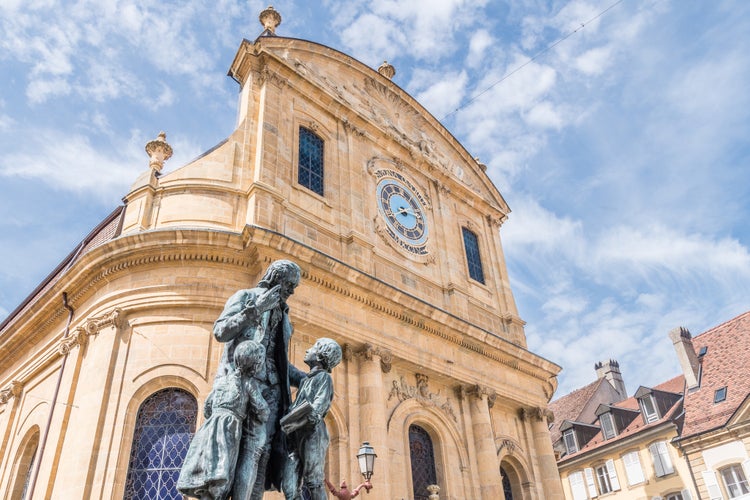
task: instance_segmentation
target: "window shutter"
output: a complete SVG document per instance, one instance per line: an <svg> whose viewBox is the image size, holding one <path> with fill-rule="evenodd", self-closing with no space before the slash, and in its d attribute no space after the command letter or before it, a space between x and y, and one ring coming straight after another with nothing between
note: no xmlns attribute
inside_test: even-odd
<svg viewBox="0 0 750 500"><path fill-rule="evenodd" d="M657 443L659 449L660 455L663 461L664 473L667 474L674 472L667 444L664 440L661 442Z"/></svg>
<svg viewBox="0 0 750 500"><path fill-rule="evenodd" d="M743 462L742 465L745 475L746 478L750 478L750 459Z"/></svg>
<svg viewBox="0 0 750 500"><path fill-rule="evenodd" d="M613 458L606 461L606 466L612 488L615 491L620 489L620 485L618 480L614 462Z"/></svg>
<svg viewBox="0 0 750 500"><path fill-rule="evenodd" d="M649 448L651 455L652 460L655 471L657 477L662 477L665 473L662 464L658 449L658 443L655 443L651 445L650 444Z"/></svg>
<svg viewBox="0 0 750 500"><path fill-rule="evenodd" d="M583 471L585 472L586 481L590 497L592 498L597 497L598 493L597 492L596 485L594 479L593 468L587 468Z"/></svg>
<svg viewBox="0 0 750 500"><path fill-rule="evenodd" d="M684 500L692 500L692 495L689 489L683 489L681 492L683 499Z"/></svg>
<svg viewBox="0 0 750 500"><path fill-rule="evenodd" d="M579 471L572 474L568 477L573 497L573 500L587 500L588 497L586 492L586 488L584 484L583 473Z"/></svg>
<svg viewBox="0 0 750 500"><path fill-rule="evenodd" d="M705 484L707 488L710 500L724 500L714 471L703 471L702 473Z"/></svg>
<svg viewBox="0 0 750 500"><path fill-rule="evenodd" d="M629 485L639 484L645 481L645 479L641 465L638 451L634 451L623 456L622 459L625 467Z"/></svg>

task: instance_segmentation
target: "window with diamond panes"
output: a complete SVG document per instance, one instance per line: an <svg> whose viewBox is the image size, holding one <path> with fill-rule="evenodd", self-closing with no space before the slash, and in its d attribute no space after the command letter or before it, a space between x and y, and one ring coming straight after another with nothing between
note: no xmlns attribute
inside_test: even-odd
<svg viewBox="0 0 750 500"><path fill-rule="evenodd" d="M176 484L180 470L196 427L197 407L196 399L190 394L180 389L170 388L155 393L145 400L139 409L136 422L124 496L125 500L182 500L183 496L176 490Z"/></svg>
<svg viewBox="0 0 750 500"><path fill-rule="evenodd" d="M433 443L427 431L416 425L409 426L409 440L412 476L414 500L429 500L429 493L426 486L437 484L436 470L434 456Z"/></svg>
<svg viewBox="0 0 750 500"><path fill-rule="evenodd" d="M469 274L471 278L481 283L485 283L482 264L480 256L478 240L476 234L466 228L462 228L465 249Z"/></svg>
<svg viewBox="0 0 750 500"><path fill-rule="evenodd" d="M324 141L312 131L300 126L299 135L298 183L320 195L323 196L324 192Z"/></svg>

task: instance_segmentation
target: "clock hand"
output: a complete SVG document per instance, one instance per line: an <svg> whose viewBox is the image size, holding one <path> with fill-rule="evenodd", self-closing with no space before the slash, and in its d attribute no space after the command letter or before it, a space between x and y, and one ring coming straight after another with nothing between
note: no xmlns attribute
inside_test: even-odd
<svg viewBox="0 0 750 500"><path fill-rule="evenodd" d="M416 214L412 211L404 207L399 207L398 214L402 214L400 215L406 214L411 215L416 217Z"/></svg>

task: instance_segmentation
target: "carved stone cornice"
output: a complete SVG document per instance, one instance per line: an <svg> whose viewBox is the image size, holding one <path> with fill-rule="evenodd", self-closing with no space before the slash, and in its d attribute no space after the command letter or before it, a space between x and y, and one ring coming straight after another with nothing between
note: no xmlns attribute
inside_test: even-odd
<svg viewBox="0 0 750 500"><path fill-rule="evenodd" d="M497 449L498 456L505 448L507 450L507 454L515 454L519 447L513 440L505 438L501 441Z"/></svg>
<svg viewBox="0 0 750 500"><path fill-rule="evenodd" d="M366 134L365 130L357 127L351 121L344 117L341 121L343 127L345 131L352 134L363 138Z"/></svg>
<svg viewBox="0 0 750 500"><path fill-rule="evenodd" d="M115 308L114 310L97 317L91 317L87 319L83 326L80 326L71 331L69 335L61 340L58 345L58 353L61 355L67 355L74 347L79 346L84 347L87 345L89 336L97 335L104 327L112 327L116 329L120 329L124 326L123 323L124 316L121 309Z"/></svg>
<svg viewBox="0 0 750 500"><path fill-rule="evenodd" d="M12 398L18 398L22 393L23 387L23 383L17 380L13 380L8 387L0 391L0 404L5 404Z"/></svg>
<svg viewBox="0 0 750 500"><path fill-rule="evenodd" d="M366 342L356 353L357 355L361 356L364 361L373 361L374 357L375 356L379 357L380 361L381 369L383 373L390 373L392 366L392 354L390 350L385 348L376 347Z"/></svg>
<svg viewBox="0 0 750 500"><path fill-rule="evenodd" d="M507 214L503 214L499 217L489 214L486 217L489 224L493 227L499 228L508 218Z"/></svg>
<svg viewBox="0 0 750 500"><path fill-rule="evenodd" d="M424 406L430 406L441 410L456 422L458 420L451 404L450 399L441 397L439 393L432 393L429 389L429 379L427 375L415 373L416 385L412 386L408 384L403 376L398 380L393 380L391 390L388 397L388 402L395 397L401 402L411 399L414 399Z"/></svg>
<svg viewBox="0 0 750 500"><path fill-rule="evenodd" d="M257 79L261 85L269 83L274 85L280 89L284 88L288 83L288 81L273 71L266 65L257 73Z"/></svg>
<svg viewBox="0 0 750 500"><path fill-rule="evenodd" d="M546 420L547 423L551 423L554 422L554 413L550 410L546 408L538 407L534 407L532 408L521 408L518 410L519 418L523 421L536 421L541 422Z"/></svg>
<svg viewBox="0 0 750 500"><path fill-rule="evenodd" d="M342 358L343 360L348 362L352 360L353 359L354 353L352 346L348 343L344 343L342 346Z"/></svg>
<svg viewBox="0 0 750 500"><path fill-rule="evenodd" d="M493 407L496 400L497 396L496 392L492 389L478 384L473 384L475 385L463 386L461 388L461 396L468 398L469 396L480 400L486 397L487 399L488 405L491 409Z"/></svg>

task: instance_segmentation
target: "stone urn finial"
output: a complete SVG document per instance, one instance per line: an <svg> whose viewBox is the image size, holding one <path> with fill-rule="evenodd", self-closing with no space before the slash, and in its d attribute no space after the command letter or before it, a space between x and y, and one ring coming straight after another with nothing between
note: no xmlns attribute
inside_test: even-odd
<svg viewBox="0 0 750 500"><path fill-rule="evenodd" d="M474 157L474 159L479 167L482 171L486 171L487 169L487 165L482 162L478 156L476 157Z"/></svg>
<svg viewBox="0 0 750 500"><path fill-rule="evenodd" d="M259 14L259 22L263 25L264 29L263 35L275 35L275 31L277 27L281 24L282 20L281 14L272 7L274 6L269 6Z"/></svg>
<svg viewBox="0 0 750 500"><path fill-rule="evenodd" d="M161 172L165 161L172 157L173 151L171 146L166 141L166 133L162 131L155 140L150 141L146 144L145 149L150 158L149 165L157 174Z"/></svg>
<svg viewBox="0 0 750 500"><path fill-rule="evenodd" d="M429 493L430 493L429 498L429 500L439 500L439 496L438 493L440 492L440 488L438 485L432 484L434 485L428 485L426 488Z"/></svg>
<svg viewBox="0 0 750 500"><path fill-rule="evenodd" d="M396 69L385 60L379 67L377 71L382 75L391 80L396 73Z"/></svg>

